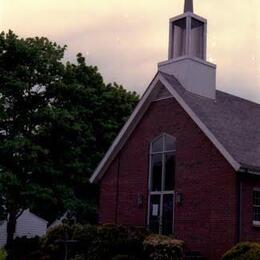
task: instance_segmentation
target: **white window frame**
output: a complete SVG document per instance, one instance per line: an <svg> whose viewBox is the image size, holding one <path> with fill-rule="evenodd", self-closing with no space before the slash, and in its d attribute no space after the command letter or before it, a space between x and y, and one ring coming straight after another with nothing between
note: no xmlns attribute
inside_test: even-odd
<svg viewBox="0 0 260 260"><path fill-rule="evenodd" d="M162 225L163 205L163 199L164 195L167 195L172 194L173 196L173 223L172 230L174 233L174 220L175 202L174 204L175 198L175 192L174 190L170 191L164 191L165 183L165 158L166 154L171 153L177 154L176 153L176 148L173 150L165 150L166 146L165 141L167 136L176 140L173 136L172 136L168 134L164 133L157 137L151 141L150 145L149 158L149 168L148 189L148 199L147 220L147 226L149 229L150 223L150 210L151 204L150 199L152 195L160 195L160 206L159 219L160 217L159 224L159 234L162 234ZM152 191L152 156L158 154L162 154L162 176L161 187L161 191ZM159 152L153 152L152 150L152 146L154 142L162 137L163 139L163 150Z"/></svg>
<svg viewBox="0 0 260 260"><path fill-rule="evenodd" d="M260 208L260 204L256 205L255 203L254 205L254 196L253 198L253 225L256 226L260 227L260 221L254 219L254 209L256 208ZM254 193L255 192L259 192L260 194L260 188L254 188L253 191L253 195Z"/></svg>

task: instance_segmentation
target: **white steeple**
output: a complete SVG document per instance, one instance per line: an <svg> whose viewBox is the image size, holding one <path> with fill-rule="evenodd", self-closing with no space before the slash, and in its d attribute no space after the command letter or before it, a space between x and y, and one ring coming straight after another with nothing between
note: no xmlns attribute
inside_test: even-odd
<svg viewBox="0 0 260 260"><path fill-rule="evenodd" d="M159 63L159 71L163 71L167 73L172 74L177 78L186 90L205 97L215 98L216 80L216 65L210 63L206 61L207 33L207 20L193 13L193 0L185 0L184 9L184 13L171 19L170 20L169 45L168 60L165 62Z"/></svg>

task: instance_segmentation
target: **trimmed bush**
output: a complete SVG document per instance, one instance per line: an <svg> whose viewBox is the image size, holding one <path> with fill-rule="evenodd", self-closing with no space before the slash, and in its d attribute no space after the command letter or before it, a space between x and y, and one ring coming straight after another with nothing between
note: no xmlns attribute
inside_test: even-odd
<svg viewBox="0 0 260 260"><path fill-rule="evenodd" d="M88 253L88 259L92 260L111 259L118 255L125 255L135 257L140 257L143 252L143 246L142 244L144 239L147 234L147 230L140 228L133 228L121 226L113 225L105 225L97 227L97 236L95 240L94 240Z"/></svg>
<svg viewBox="0 0 260 260"><path fill-rule="evenodd" d="M143 243L145 256L149 259L156 260L178 260L183 259L183 248L184 242L179 240L177 240L167 236L152 234L145 239Z"/></svg>
<svg viewBox="0 0 260 260"><path fill-rule="evenodd" d="M71 239L73 232L74 228L66 224L62 224L49 230L46 235L42 238L41 242L41 246L43 254L46 258L46 259L53 260L63 260L65 251L64 249L64 245L63 245L57 242L60 240Z"/></svg>
<svg viewBox="0 0 260 260"><path fill-rule="evenodd" d="M87 258L83 255L78 255L74 256L71 260L87 260Z"/></svg>
<svg viewBox="0 0 260 260"><path fill-rule="evenodd" d="M148 233L144 228L136 228L113 225L102 225L98 226L90 225L75 225L71 226L65 225L61 225L50 230L42 240L42 249L44 256L51 260L58 260L64 258L64 246L60 244L57 244L57 240L71 239L77 242L69 247L69 253L70 257L75 257L72 259L81 260L107 260L119 255L130 257L129 259L134 260L143 255L143 242Z"/></svg>
<svg viewBox="0 0 260 260"><path fill-rule="evenodd" d="M222 258L222 260L260 260L260 243L244 242L238 244L228 251Z"/></svg>
<svg viewBox="0 0 260 260"><path fill-rule="evenodd" d="M90 249L94 240L97 238L97 227L93 225L88 225L90 224L86 225L75 225L73 228L73 230L72 239L78 241L75 246L76 254L81 257L81 255L86 255Z"/></svg>
<svg viewBox="0 0 260 260"><path fill-rule="evenodd" d="M157 260L178 260L182 259L183 253L183 242L166 236L152 235L143 228L129 227L117 225L102 225L98 226L88 225L72 225L74 226L61 225L49 231L46 236L42 240L42 246L44 259L53 260L64 259L64 246L56 243L59 239L68 239L76 241L69 248L69 258L75 260L142 260L146 259Z"/></svg>
<svg viewBox="0 0 260 260"><path fill-rule="evenodd" d="M141 257L140 259L133 256L125 255L118 255L114 257L113 256L112 260L141 260Z"/></svg>
<svg viewBox="0 0 260 260"><path fill-rule="evenodd" d="M8 254L8 259L14 259L18 260L22 259L31 260L37 260L39 259L41 255L40 250L40 237L28 238L24 236L25 237L19 237L15 239L14 239L11 250L10 251Z"/></svg>
<svg viewBox="0 0 260 260"><path fill-rule="evenodd" d="M0 260L6 260L7 254L5 250L4 249L0 249Z"/></svg>

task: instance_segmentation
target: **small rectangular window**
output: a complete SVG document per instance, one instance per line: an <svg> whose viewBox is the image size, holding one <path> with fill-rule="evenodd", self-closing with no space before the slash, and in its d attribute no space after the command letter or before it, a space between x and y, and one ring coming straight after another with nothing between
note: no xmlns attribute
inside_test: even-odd
<svg viewBox="0 0 260 260"><path fill-rule="evenodd" d="M258 225L260 225L260 188L258 189L254 189L253 194L253 224Z"/></svg>
<svg viewBox="0 0 260 260"><path fill-rule="evenodd" d="M174 184L175 178L175 153L166 153L165 156L165 185L164 189L165 191L169 191L174 190L175 182Z"/></svg>
<svg viewBox="0 0 260 260"><path fill-rule="evenodd" d="M151 185L151 190L154 191L161 191L162 179L162 154L154 154L156 155L152 155L152 163L151 168L152 166Z"/></svg>

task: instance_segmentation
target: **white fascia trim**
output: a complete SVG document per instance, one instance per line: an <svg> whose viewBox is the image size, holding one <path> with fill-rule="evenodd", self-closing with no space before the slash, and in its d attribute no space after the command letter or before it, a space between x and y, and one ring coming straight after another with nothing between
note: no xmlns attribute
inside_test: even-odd
<svg viewBox="0 0 260 260"><path fill-rule="evenodd" d="M253 226L260 227L260 221L253 221Z"/></svg>
<svg viewBox="0 0 260 260"><path fill-rule="evenodd" d="M243 166L242 166L239 171L242 173L248 173L248 174L260 176L260 170L251 170L247 168L249 167Z"/></svg>
<svg viewBox="0 0 260 260"><path fill-rule="evenodd" d="M182 56L166 60L166 61L159 62L158 65L159 67L168 65L168 64L180 62L184 60L191 60L202 64L209 67L216 69L217 67L217 65L204 60L196 57L193 57L185 55L183 56Z"/></svg>
<svg viewBox="0 0 260 260"><path fill-rule="evenodd" d="M121 140L133 122L136 118L143 107L148 98L152 92L154 88L158 82L158 76L159 74L157 73L147 89L140 100L130 117L125 124L112 144L107 152L94 172L90 179L89 178L90 183L96 183L103 175L108 166L108 161L112 161L116 155L112 156L114 151L120 143Z"/></svg>
<svg viewBox="0 0 260 260"><path fill-rule="evenodd" d="M204 133L211 141L232 166L237 172L240 168L240 165L230 154L224 147L216 138L213 134L206 126L198 117L193 111L185 102L181 97L163 77L159 75L159 79L161 82L173 96L186 112L193 120Z"/></svg>
<svg viewBox="0 0 260 260"><path fill-rule="evenodd" d="M189 12L185 12L187 13L184 13L180 15L178 15L169 19L171 21L169 22L174 22L174 21L182 19L182 18L191 17L196 19L207 24L207 19L206 19L201 16L194 14L196 13Z"/></svg>
<svg viewBox="0 0 260 260"><path fill-rule="evenodd" d="M128 120L112 144L107 152L94 172L90 179L90 183L97 183L100 178L102 177L110 162L112 162L116 155L114 152L120 143L121 139L122 139L133 122L136 118L143 107L145 103L151 94L158 81L160 81L172 95L182 107L204 133L211 141L237 172L240 168L240 164L235 161L234 159L218 140L215 137L212 133L206 126L197 116L192 110L184 101L181 97L165 79L158 72L146 91L143 95L141 99ZM136 123L142 118L140 116ZM130 135L132 131L128 134Z"/></svg>

